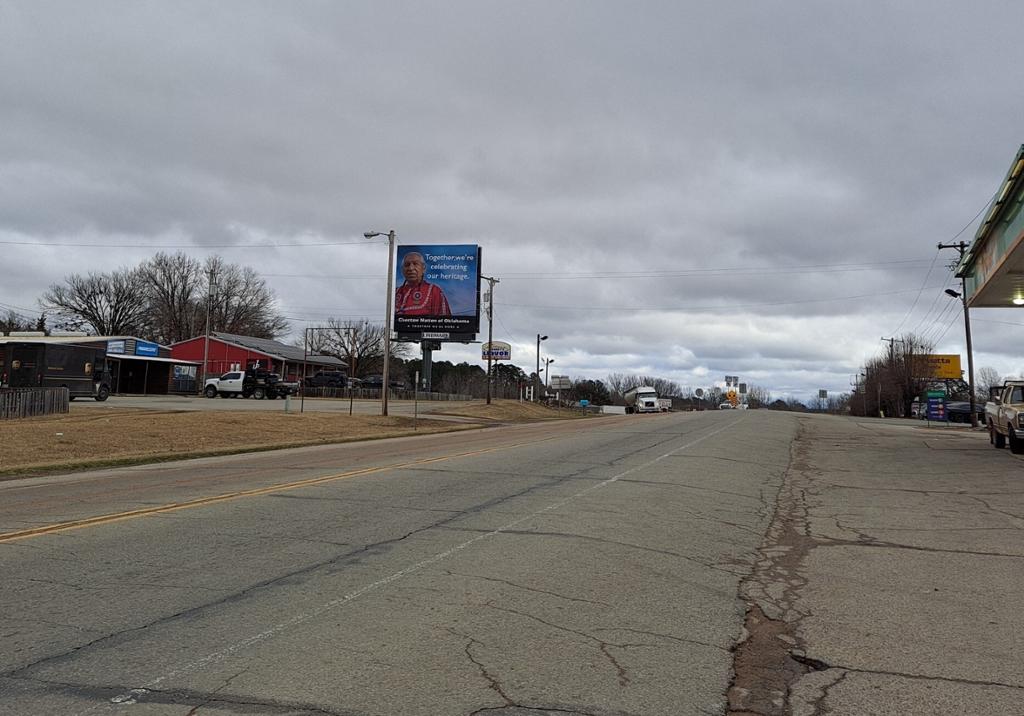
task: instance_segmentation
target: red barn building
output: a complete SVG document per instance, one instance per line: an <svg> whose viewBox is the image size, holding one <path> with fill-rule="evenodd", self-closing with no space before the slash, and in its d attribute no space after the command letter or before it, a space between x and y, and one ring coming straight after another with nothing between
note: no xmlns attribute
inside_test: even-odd
<svg viewBox="0 0 1024 716"><path fill-rule="evenodd" d="M260 367L278 373L287 380L301 382L304 377L318 370L345 370L345 364L332 356L305 355L303 348L289 345L272 339L265 339L219 332L211 332L208 341L206 335L175 343L170 347L172 357L182 360L195 361L202 365L205 355L207 359L205 377L219 376L232 370L243 370L254 361L259 361Z"/></svg>

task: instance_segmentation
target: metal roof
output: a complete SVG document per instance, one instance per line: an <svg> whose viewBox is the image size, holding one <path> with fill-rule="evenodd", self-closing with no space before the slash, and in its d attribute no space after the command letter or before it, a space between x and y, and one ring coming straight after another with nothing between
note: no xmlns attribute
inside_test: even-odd
<svg viewBox="0 0 1024 716"><path fill-rule="evenodd" d="M332 356L312 355L306 355L303 348L286 344L273 339L266 339L221 332L211 332L211 337L226 343L230 343L239 347L255 350L277 359L297 363L305 362L316 364L334 366L345 366L344 362Z"/></svg>

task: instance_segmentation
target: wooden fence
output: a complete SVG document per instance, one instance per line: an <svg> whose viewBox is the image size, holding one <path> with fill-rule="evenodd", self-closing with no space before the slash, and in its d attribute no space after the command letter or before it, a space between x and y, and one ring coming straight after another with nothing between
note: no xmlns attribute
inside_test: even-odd
<svg viewBox="0 0 1024 716"><path fill-rule="evenodd" d="M0 420L26 418L54 414L69 413L69 392L67 388L26 388L0 389Z"/></svg>

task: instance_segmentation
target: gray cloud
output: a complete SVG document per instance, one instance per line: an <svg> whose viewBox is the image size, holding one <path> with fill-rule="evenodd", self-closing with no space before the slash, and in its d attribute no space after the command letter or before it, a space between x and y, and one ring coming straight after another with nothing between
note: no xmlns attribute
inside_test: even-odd
<svg viewBox="0 0 1024 716"><path fill-rule="evenodd" d="M608 372L659 371L683 384L720 373L751 373L771 391L809 396L821 387L838 390L895 327L940 335L943 350L958 351L961 329L929 307L950 279L943 260L924 282L937 242L951 239L989 199L1020 142L1021 94L1007 90L1007 69L1020 65L1015 4L934 2L927 11L901 3L764 5L689 3L333 3L35 3L15 1L0 8L0 241L130 244L124 250L1 245L0 305L34 307L35 297L65 274L134 262L167 245L188 247L199 256L214 250L264 272L297 328L330 315L380 320L383 313L384 246L361 240L363 230L396 228L403 243L481 243L487 272L499 276L496 332L522 348L524 368L533 365L532 336L543 330L566 373L600 377ZM999 324L979 325L975 346L1008 372L1015 353L997 351ZM438 358L476 360L476 347L447 346ZM316 240L338 245L317 248L279 246ZM559 281L558 271L591 277Z"/></svg>

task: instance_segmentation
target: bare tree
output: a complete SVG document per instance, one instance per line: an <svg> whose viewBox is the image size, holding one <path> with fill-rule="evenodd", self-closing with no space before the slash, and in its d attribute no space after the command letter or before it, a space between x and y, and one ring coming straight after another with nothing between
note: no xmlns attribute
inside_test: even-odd
<svg viewBox="0 0 1024 716"><path fill-rule="evenodd" d="M201 262L180 252L173 255L161 253L139 266L147 281L150 309L151 337L158 342L168 344L194 337L202 333L205 328L205 314L208 283L205 279Z"/></svg>
<svg viewBox="0 0 1024 716"><path fill-rule="evenodd" d="M97 335L127 335L147 333L148 317L148 306L145 277L138 269L123 268L108 274L89 273L85 276L75 274L65 277L65 284L52 284L39 300L42 307L55 313L59 324L72 329L89 329Z"/></svg>
<svg viewBox="0 0 1024 716"><path fill-rule="evenodd" d="M214 330L263 338L274 338L288 331L291 326L286 318L277 312L274 293L252 268L226 263L219 255L206 259L204 270L208 275L211 271L215 278L215 287L211 307L211 325Z"/></svg>
<svg viewBox="0 0 1024 716"><path fill-rule="evenodd" d="M35 330L35 324L32 320L17 313L13 310L8 310L5 316L0 319L0 333L19 331L30 331Z"/></svg>
<svg viewBox="0 0 1024 716"><path fill-rule="evenodd" d="M975 387L979 397L986 402L991 388L1003 385L1004 380L994 368L990 367L980 367L976 375Z"/></svg>
<svg viewBox="0 0 1024 716"><path fill-rule="evenodd" d="M758 408L767 407L772 401L772 397L769 391L764 387L751 384L747 386L746 401L751 408Z"/></svg>
<svg viewBox="0 0 1024 716"><path fill-rule="evenodd" d="M365 375L382 371L383 363L385 330L383 324L351 320L341 321L330 317L325 325L309 332L309 350L311 354L328 355L345 362L348 367L350 376ZM392 346L391 354L394 359L401 359L411 353L410 344L395 342Z"/></svg>

